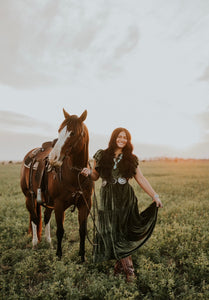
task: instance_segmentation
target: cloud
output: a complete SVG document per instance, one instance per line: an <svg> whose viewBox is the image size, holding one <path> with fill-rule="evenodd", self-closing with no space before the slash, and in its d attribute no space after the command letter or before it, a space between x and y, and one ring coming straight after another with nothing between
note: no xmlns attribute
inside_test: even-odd
<svg viewBox="0 0 209 300"><path fill-rule="evenodd" d="M26 86L29 87L40 85L71 82L82 75L87 76L95 76L99 74L104 66L108 66L103 73L109 74L119 66L122 67L120 61L138 45L139 35L138 29L129 13L121 9L118 15L107 1L102 0L95 2L59 1L53 0L37 1L30 3L25 0L15 2L8 1L1 4L0 34L1 36L0 77L0 81L5 84L20 87Z"/></svg>
<svg viewBox="0 0 209 300"><path fill-rule="evenodd" d="M30 150L41 146L43 142L53 140L56 136L51 136L8 131L4 130L0 130L0 138L1 142L0 153L0 161L7 161L11 160L16 161L22 161L24 157ZM138 156L140 160L145 159L155 158L162 157L166 157L199 158L209 158L208 150L209 148L209 134L204 142L203 142L181 151L169 146L163 145L140 144L138 143L134 144L134 153ZM90 132L89 156L92 158L95 152L99 149L106 149L108 145L109 140L109 136L101 135Z"/></svg>
<svg viewBox="0 0 209 300"><path fill-rule="evenodd" d="M133 75L133 70L129 71L132 76L138 79L141 74L140 83L147 74L149 80L156 76L161 77L164 72L167 78L176 72L181 79L188 80L196 80L202 73L204 64L208 59L208 10L209 6L205 2L184 4L180 1L168 1L162 0L160 4L156 2L126 1L103 0L93 1L78 1L38 0L34 1L21 0L17 1L5 1L0 4L0 45L1 49L0 64L0 83L16 87L26 88L49 85L71 85L76 82L82 83L95 78L103 79L116 78L119 73L126 73L127 69L131 64L136 65L137 73ZM172 82L176 82L177 78L173 78Z"/></svg>
<svg viewBox="0 0 209 300"><path fill-rule="evenodd" d="M12 111L0 111L0 126L1 130L10 131L16 131L14 132L21 131L30 131L30 132L39 130L40 129L44 132L53 132L54 128L54 127L49 124L45 122L41 122L33 118L27 116L23 114L11 112Z"/></svg>
<svg viewBox="0 0 209 300"><path fill-rule="evenodd" d="M47 141L48 140L53 140L49 137L44 137L40 135L33 134L19 133L8 131L4 131L0 130L0 138L1 142L0 153L0 161L9 160L19 160L17 161L23 160L24 157L30 150L41 146L43 142Z"/></svg>

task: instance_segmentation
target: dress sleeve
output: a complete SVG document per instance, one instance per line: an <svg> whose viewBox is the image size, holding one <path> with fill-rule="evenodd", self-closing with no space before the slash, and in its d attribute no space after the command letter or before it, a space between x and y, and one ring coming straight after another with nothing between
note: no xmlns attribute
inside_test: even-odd
<svg viewBox="0 0 209 300"><path fill-rule="evenodd" d="M135 156L135 168L137 168L139 164L139 160L137 156Z"/></svg>
<svg viewBox="0 0 209 300"><path fill-rule="evenodd" d="M103 152L103 150L102 149L98 150L94 155L93 158L95 159L96 163L96 164L95 168L98 173L100 173L100 162Z"/></svg>
<svg viewBox="0 0 209 300"><path fill-rule="evenodd" d="M135 171L134 172L134 176L136 174L136 170L139 164L139 160L137 156L135 154L134 157L134 167ZM133 175L132 174L132 176L133 176Z"/></svg>

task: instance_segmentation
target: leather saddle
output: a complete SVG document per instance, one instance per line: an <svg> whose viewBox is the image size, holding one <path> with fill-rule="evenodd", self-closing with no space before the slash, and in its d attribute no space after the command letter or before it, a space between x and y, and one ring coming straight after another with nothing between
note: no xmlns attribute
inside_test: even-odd
<svg viewBox="0 0 209 300"><path fill-rule="evenodd" d="M42 191L44 186L43 182L44 173L47 174L48 166L48 161L47 159L49 154L51 150L54 146L58 139L54 139L56 140L44 142L41 147L36 148L31 151L24 160L24 165L25 167L30 169L29 184L30 189L33 193L33 189L32 178L34 170L35 172L35 180L39 190L42 186Z"/></svg>

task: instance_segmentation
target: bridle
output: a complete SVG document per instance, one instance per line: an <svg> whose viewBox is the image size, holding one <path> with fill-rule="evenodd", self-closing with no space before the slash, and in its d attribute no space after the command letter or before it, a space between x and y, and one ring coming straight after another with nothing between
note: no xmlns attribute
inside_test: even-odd
<svg viewBox="0 0 209 300"><path fill-rule="evenodd" d="M73 151L77 146L81 140L84 136L85 134L84 130L84 126L82 123L82 129L81 133L79 137L74 144L69 147L65 152L65 154L62 161L64 160L66 156L68 156L72 153L72 149Z"/></svg>

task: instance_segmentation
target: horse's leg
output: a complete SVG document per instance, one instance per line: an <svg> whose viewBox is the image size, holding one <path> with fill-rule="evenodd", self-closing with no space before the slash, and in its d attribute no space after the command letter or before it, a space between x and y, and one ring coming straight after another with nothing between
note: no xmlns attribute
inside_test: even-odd
<svg viewBox="0 0 209 300"><path fill-rule="evenodd" d="M34 224L38 225L39 221L39 218L38 217L36 208L37 204L34 198L33 200L31 196L26 196L26 207L29 212L30 216L30 222L31 220ZM29 231L30 233L30 229L29 227Z"/></svg>
<svg viewBox="0 0 209 300"><path fill-rule="evenodd" d="M44 213L45 232L45 237L47 242L51 244L50 226L50 222L51 214L53 210L49 208L46 208L45 212Z"/></svg>
<svg viewBox="0 0 209 300"><path fill-rule="evenodd" d="M64 207L63 209L62 205L56 205L55 208L55 216L57 225L57 229L56 233L57 237L57 250L56 255L57 255L60 260L62 256L62 240L64 233L64 229L63 225L64 221Z"/></svg>
<svg viewBox="0 0 209 300"><path fill-rule="evenodd" d="M32 243L34 249L37 245L39 241L40 243L41 237L41 233L42 223L41 218L39 218L38 223L39 224L35 224L32 220L31 222L32 234ZM39 212L38 215L38 217L40 217L40 213L41 213L40 207L38 208L37 208Z"/></svg>
<svg viewBox="0 0 209 300"><path fill-rule="evenodd" d="M29 233L32 231L32 243L34 248L41 239L42 225L41 212L41 208L39 204L38 206L36 200L31 198L32 197L26 197L26 206L29 212L30 216Z"/></svg>
<svg viewBox="0 0 209 300"><path fill-rule="evenodd" d="M37 225L33 222L31 222L32 228L32 243L34 249L38 243L37 227Z"/></svg>
<svg viewBox="0 0 209 300"><path fill-rule="evenodd" d="M36 210L38 219L37 232L38 239L39 243L41 241L42 227L42 219L41 210L41 206L38 204L37 203Z"/></svg>
<svg viewBox="0 0 209 300"><path fill-rule="evenodd" d="M78 207L79 212L78 215L79 225L80 243L79 256L81 256L81 261L84 262L85 260L85 239L87 231L87 222L88 212L89 214L88 209L85 204L82 205Z"/></svg>

